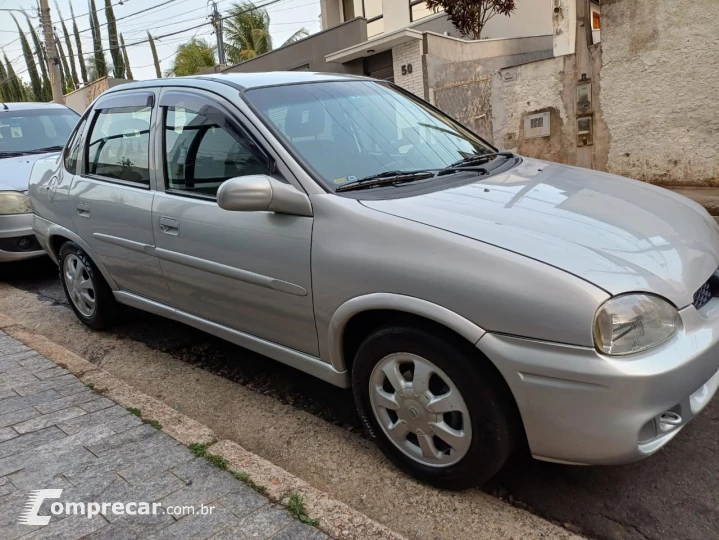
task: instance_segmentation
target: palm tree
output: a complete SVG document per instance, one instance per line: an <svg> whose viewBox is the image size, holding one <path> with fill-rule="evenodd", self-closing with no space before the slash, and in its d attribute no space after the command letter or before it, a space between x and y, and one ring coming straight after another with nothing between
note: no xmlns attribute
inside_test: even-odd
<svg viewBox="0 0 719 540"><path fill-rule="evenodd" d="M273 50L273 45L269 30L270 24L270 17L266 10L258 7L250 1L239 3L233 3L225 20L226 45L225 45L228 62L233 64L245 61ZM310 34L304 27L296 32L281 45L284 46L295 42L308 36Z"/></svg>
<svg viewBox="0 0 719 540"><path fill-rule="evenodd" d="M193 38L190 42L180 45L177 49L172 67L165 72L165 76L186 76L195 74L209 68L214 67L216 63L215 52L215 47L211 45L203 39Z"/></svg>

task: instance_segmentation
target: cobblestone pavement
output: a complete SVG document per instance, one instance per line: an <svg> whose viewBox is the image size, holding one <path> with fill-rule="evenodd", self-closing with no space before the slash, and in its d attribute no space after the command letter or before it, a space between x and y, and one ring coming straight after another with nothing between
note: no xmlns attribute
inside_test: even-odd
<svg viewBox="0 0 719 540"><path fill-rule="evenodd" d="M216 539L270 538L281 539L320 539L328 537L316 529L293 518L283 507L276 505L228 473L212 466L203 458L198 458L187 448L110 400L93 392L73 375L0 331L0 538L119 539L211 538ZM43 489L63 490L58 498L45 498L36 514L51 517L45 526L21 524L18 520L27 509L31 492ZM127 506L128 513L115 512L110 504L90 518L89 503L141 503ZM85 503L85 513L67 514L56 512L67 503ZM151 513L154 502L157 514L141 515L144 502Z"/></svg>

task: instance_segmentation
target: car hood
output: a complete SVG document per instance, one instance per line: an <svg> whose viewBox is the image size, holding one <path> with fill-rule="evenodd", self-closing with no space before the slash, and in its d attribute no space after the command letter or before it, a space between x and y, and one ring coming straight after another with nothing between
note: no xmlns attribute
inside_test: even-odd
<svg viewBox="0 0 719 540"><path fill-rule="evenodd" d="M469 184L417 196L386 200L362 200L362 204L370 208L478 240L543 262L580 277L613 295L633 291L651 292L665 297L681 308L691 303L695 292L719 267L719 229L707 212L693 201L658 187L606 173L525 158L520 165L504 173Z"/></svg>
<svg viewBox="0 0 719 540"><path fill-rule="evenodd" d="M8 190L17 191L28 191L28 183L32 169L36 161L58 152L50 153L34 154L17 157L7 158L0 159L0 191Z"/></svg>

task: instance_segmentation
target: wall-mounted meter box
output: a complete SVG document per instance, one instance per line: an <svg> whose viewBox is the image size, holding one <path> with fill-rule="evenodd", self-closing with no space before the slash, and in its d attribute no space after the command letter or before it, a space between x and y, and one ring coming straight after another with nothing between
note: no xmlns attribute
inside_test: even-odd
<svg viewBox="0 0 719 540"><path fill-rule="evenodd" d="M524 116L524 139L527 139L543 137L549 137L551 133L550 126L550 115L549 111L544 113L538 113Z"/></svg>
<svg viewBox="0 0 719 540"><path fill-rule="evenodd" d="M593 145L593 117L583 117L577 119L577 146L588 146Z"/></svg>

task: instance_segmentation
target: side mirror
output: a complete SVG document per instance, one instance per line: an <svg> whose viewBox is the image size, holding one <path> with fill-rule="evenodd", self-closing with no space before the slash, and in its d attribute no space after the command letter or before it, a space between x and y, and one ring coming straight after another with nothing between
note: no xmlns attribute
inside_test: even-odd
<svg viewBox="0 0 719 540"><path fill-rule="evenodd" d="M312 209L308 196L291 185L280 182L266 175L250 175L228 179L217 190L217 202L219 207L231 211L242 211L246 212L269 211L285 214L305 216L313 216Z"/></svg>

